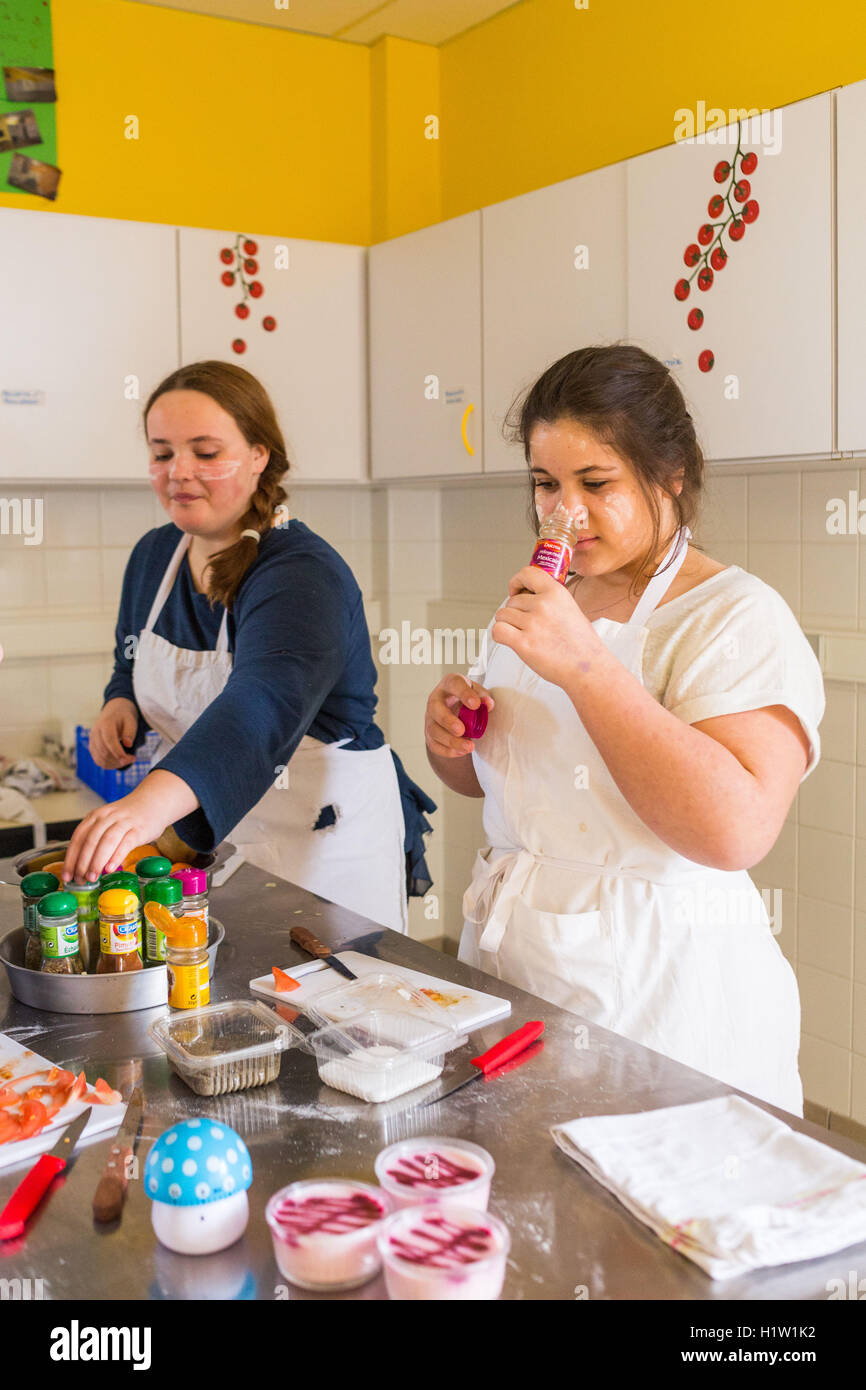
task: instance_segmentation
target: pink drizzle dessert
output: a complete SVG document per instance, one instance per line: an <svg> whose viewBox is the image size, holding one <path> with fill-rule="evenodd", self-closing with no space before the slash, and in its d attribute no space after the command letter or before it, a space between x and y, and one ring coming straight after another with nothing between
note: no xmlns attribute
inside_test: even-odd
<svg viewBox="0 0 866 1390"><path fill-rule="evenodd" d="M379 1238L389 1296L402 1300L489 1300L498 1298L504 1281L506 1259L510 1242L506 1228L498 1219L450 1201L399 1210L385 1223Z"/></svg>
<svg viewBox="0 0 866 1390"><path fill-rule="evenodd" d="M397 1206L409 1206L451 1195L462 1204L486 1211L495 1164L490 1155L481 1147L462 1140L441 1141L430 1137L421 1137L396 1143L380 1153L375 1164L376 1175L383 1189L388 1192Z"/></svg>
<svg viewBox="0 0 866 1390"><path fill-rule="evenodd" d="M382 1265L376 1244L377 1230L391 1207L387 1197L379 1188L365 1184L323 1179L298 1182L278 1191L268 1202L266 1216L273 1240L276 1261L283 1275L292 1282L310 1289L331 1289L355 1287L373 1277Z"/></svg>

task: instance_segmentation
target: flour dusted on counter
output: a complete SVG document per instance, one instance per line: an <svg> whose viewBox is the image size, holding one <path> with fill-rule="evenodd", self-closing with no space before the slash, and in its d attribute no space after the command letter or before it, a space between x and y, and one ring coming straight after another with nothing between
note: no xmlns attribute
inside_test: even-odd
<svg viewBox="0 0 866 1390"><path fill-rule="evenodd" d="M439 1076L443 1069L442 1064L408 1057L398 1063L390 1060L401 1055L401 1049L383 1043L354 1049L341 1058L319 1063L319 1077L329 1086L372 1102L386 1101L425 1084Z"/></svg>

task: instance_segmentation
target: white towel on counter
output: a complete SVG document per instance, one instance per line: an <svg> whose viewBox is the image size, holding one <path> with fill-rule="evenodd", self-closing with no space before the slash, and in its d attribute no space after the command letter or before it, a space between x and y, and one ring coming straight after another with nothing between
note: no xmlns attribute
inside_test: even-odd
<svg viewBox="0 0 866 1390"><path fill-rule="evenodd" d="M700 1102L633 1114L587 1117L551 1128L556 1143L674 1249L692 1259L714 1279L726 1279L758 1268L818 1257L866 1240L866 1166L803 1134L739 1096L731 1095Z"/></svg>

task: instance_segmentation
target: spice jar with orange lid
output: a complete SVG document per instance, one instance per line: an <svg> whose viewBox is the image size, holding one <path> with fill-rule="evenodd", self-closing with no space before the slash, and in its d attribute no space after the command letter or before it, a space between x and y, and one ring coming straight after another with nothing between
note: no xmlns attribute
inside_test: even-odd
<svg viewBox="0 0 866 1390"><path fill-rule="evenodd" d="M203 919L192 917L175 918L170 907L151 899L144 904L145 921L164 933L166 946L166 963L170 1006L179 1009L196 1008L209 1004L209 961L207 949L208 928Z"/></svg>
<svg viewBox="0 0 866 1390"><path fill-rule="evenodd" d="M100 937L100 956L95 973L119 973L143 969L138 947L139 925L139 900L134 893L122 888L111 888L101 893L98 902Z"/></svg>

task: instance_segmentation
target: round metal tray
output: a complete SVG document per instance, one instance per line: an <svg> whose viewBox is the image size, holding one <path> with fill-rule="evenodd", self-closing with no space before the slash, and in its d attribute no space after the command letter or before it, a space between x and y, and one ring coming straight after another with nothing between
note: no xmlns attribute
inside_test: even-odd
<svg viewBox="0 0 866 1390"><path fill-rule="evenodd" d="M50 975L23 967L26 930L21 926L6 934L0 941L0 962L5 967L13 995L21 1002L32 1007L59 1013L86 1014L119 1013L165 1005L168 1001L167 976L164 966L153 966L134 972L115 975ZM214 975L218 948L225 936L224 926L210 915L208 940L209 974Z"/></svg>

